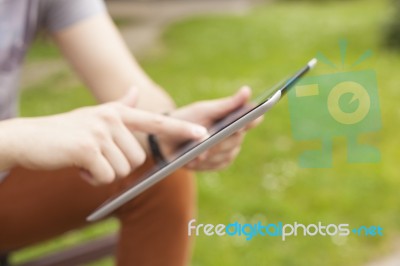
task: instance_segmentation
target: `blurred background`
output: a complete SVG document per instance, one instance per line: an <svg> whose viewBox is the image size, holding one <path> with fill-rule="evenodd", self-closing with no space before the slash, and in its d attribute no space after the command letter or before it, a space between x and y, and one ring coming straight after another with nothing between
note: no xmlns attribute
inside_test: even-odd
<svg viewBox="0 0 400 266"><path fill-rule="evenodd" d="M300 168L298 162L300 153L311 146L318 147L318 140L312 143L297 142L293 139L287 99L279 103L267 116L263 124L248 135L239 159L229 169L219 172L198 174L198 223L263 222L306 223L347 223L355 227L363 225L379 225L384 228L384 237L353 236L343 237L291 237L284 242L274 237L256 237L249 241L242 237L197 237L192 265L369 265L400 265L400 172L398 160L400 153L399 123L400 111L396 104L400 99L400 1L380 0L279 0L271 1L234 0L116 1L107 2L110 12L132 51L149 74L170 93L180 106L194 101L230 95L243 84L252 85L255 96L285 77L320 52L333 62L341 65L339 39L348 40L347 59L339 70L320 63L312 75L367 69L373 69L377 75L383 128L379 131L368 135L365 139L381 151L381 162L373 164L350 164L346 162L346 137L338 137L333 140L333 167L321 169ZM66 111L81 106L96 103L66 65L56 47L45 36L37 39L28 55L22 82L21 114L25 116L44 115ZM84 230L72 232L61 238L15 253L13 261L22 261L59 249L63 249L117 230L118 224L112 219ZM367 50L372 50L374 55L354 69L350 66ZM113 265L112 257L92 265Z"/></svg>

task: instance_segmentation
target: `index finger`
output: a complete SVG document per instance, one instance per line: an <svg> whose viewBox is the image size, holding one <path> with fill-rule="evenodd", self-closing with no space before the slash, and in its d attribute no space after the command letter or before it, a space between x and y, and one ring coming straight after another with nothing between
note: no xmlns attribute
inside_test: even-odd
<svg viewBox="0 0 400 266"><path fill-rule="evenodd" d="M206 128L200 125L177 119L169 117L164 115L153 113L142 110L131 108L124 106L120 106L119 111L122 120L125 125L130 128L130 129L152 134L158 134L166 136L175 138L179 137L183 139L199 139L203 138L207 136L208 132Z"/></svg>

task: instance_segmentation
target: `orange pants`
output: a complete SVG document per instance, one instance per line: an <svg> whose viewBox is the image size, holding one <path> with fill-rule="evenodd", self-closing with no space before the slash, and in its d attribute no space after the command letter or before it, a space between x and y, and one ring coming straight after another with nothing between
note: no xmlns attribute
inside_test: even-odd
<svg viewBox="0 0 400 266"><path fill-rule="evenodd" d="M124 189L150 166L149 162L128 177L116 181L109 185L94 187L88 184L79 177L76 169L68 169L48 172L44 171L31 171L23 169L14 169L6 179L0 183L0 254L5 253L47 240L58 236L72 229L76 229L88 225L85 221L86 216L111 196ZM194 217L195 195L194 180L192 174L185 170L179 170L122 207L114 215L119 218L121 226L116 258L117 265L154 265L175 266L188 264L190 257L190 242L187 233L187 222Z"/></svg>

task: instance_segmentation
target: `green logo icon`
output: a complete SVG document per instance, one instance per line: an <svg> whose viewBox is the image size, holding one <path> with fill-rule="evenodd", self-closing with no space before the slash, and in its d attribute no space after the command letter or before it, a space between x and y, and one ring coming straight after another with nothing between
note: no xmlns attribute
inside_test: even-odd
<svg viewBox="0 0 400 266"><path fill-rule="evenodd" d="M305 151L300 155L299 162L301 167L310 168L323 168L332 167L333 161L332 150L334 137L345 137L347 141L347 163L375 163L380 161L380 153L377 148L360 142L360 137L371 132L375 132L381 129L381 122L376 74L372 69L355 71L339 72L303 78L289 93L289 107L293 136L298 141L309 141L318 140L322 143L319 149ZM345 58L347 43L341 40L340 45L343 63ZM371 52L365 52L353 66L358 65L371 55ZM329 65L334 66L327 58L320 54L318 56L319 61Z"/></svg>

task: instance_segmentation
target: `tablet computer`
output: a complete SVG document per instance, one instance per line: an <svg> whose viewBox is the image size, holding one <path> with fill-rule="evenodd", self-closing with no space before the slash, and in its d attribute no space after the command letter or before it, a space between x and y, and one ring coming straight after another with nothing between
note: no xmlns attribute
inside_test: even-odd
<svg viewBox="0 0 400 266"><path fill-rule="evenodd" d="M248 104L234 111L224 118L216 122L209 130L209 137L201 141L194 141L186 144L178 150L164 162L156 165L133 183L130 188L113 197L107 201L87 217L87 221L95 221L105 217L127 202L131 200L147 189L159 182L178 169L182 167L202 153L231 135L242 128L255 119L261 116L276 104L279 100L291 87L317 63L317 59L312 59L308 64L297 72L290 78L272 89L267 91L257 100L251 104Z"/></svg>

